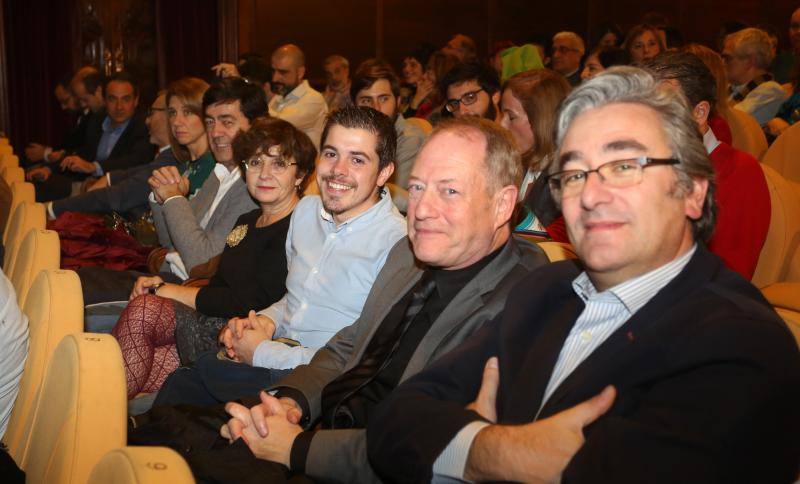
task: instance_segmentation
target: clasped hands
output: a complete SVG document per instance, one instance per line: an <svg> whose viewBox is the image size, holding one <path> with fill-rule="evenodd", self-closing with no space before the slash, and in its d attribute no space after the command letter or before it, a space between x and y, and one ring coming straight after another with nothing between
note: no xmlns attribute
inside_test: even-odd
<svg viewBox="0 0 800 484"><path fill-rule="evenodd" d="M187 196L189 192L189 183L188 178L181 175L176 166L166 166L154 170L148 181L155 199L158 204L162 204L168 199L174 196Z"/></svg>
<svg viewBox="0 0 800 484"><path fill-rule="evenodd" d="M272 339L276 328L274 322L268 317L256 314L252 309L246 317L230 319L226 327L220 332L219 343L223 346L227 356L232 360L252 365L254 352L261 342Z"/></svg>

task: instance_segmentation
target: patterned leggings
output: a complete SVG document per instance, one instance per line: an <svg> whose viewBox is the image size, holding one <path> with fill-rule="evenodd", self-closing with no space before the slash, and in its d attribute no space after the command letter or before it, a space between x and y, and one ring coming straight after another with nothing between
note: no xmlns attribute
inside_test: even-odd
<svg viewBox="0 0 800 484"><path fill-rule="evenodd" d="M179 302L153 295L146 294L136 298L126 306L112 332L120 344L126 371L128 398L132 398L141 392L148 393L158 391L168 376L181 365L192 365L199 354L217 347L217 334L229 319L206 316Z"/></svg>

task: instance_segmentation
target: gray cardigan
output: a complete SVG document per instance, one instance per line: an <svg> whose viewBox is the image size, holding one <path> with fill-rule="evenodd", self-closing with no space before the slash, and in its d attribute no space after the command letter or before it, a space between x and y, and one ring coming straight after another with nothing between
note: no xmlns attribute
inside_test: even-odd
<svg viewBox="0 0 800 484"><path fill-rule="evenodd" d="M205 228L200 226L200 222L211 206L220 185L217 176L212 172L192 199L178 198L171 200L163 206L150 202L155 226L160 244L178 252L188 272L195 266L205 263L222 252L227 237L239 216L258 207L247 191L245 182L240 177L224 196L215 209Z"/></svg>

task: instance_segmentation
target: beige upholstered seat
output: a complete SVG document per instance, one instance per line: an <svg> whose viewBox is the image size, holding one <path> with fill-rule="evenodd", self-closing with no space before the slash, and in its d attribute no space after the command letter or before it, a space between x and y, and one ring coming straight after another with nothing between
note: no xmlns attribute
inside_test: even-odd
<svg viewBox="0 0 800 484"><path fill-rule="evenodd" d="M54 231L46 230L30 230L22 242L17 253L16 259L10 279L16 291L19 307L24 307L29 290L36 276L43 270L55 270L60 268L60 247L58 234Z"/></svg>
<svg viewBox="0 0 800 484"><path fill-rule="evenodd" d="M88 484L190 484L195 482L188 465L178 453L166 447L123 447L111 451L104 456L93 469L89 478Z"/></svg>
<svg viewBox="0 0 800 484"><path fill-rule="evenodd" d="M86 483L94 467L104 455L113 449L124 446L126 442L126 385L122 357L118 344L114 337L106 334L79 333L67 335L57 347L48 365L40 393L35 406L27 455L19 464L26 473L27 481L38 483Z"/></svg>
<svg viewBox="0 0 800 484"><path fill-rule="evenodd" d="M23 202L19 204L11 216L7 225L3 240L4 244L5 252L3 264L3 271L7 274L12 274L19 246L24 238L30 230L43 230L46 224L45 209L44 205L40 203L28 204Z"/></svg>
<svg viewBox="0 0 800 484"><path fill-rule="evenodd" d="M0 144L0 154L4 155L5 154L9 154L9 155L13 154L13 148L8 144Z"/></svg>
<svg viewBox="0 0 800 484"><path fill-rule="evenodd" d="M419 128L424 132L426 136L429 136L433 129L433 126L426 119L414 117L406 118L405 117L405 121L410 124L417 126Z"/></svg>
<svg viewBox="0 0 800 484"><path fill-rule="evenodd" d="M731 130L733 147L747 152L761 160L768 147L766 137L757 121L750 114L734 108L729 110L730 115L726 119Z"/></svg>
<svg viewBox="0 0 800 484"><path fill-rule="evenodd" d="M794 282L790 283L779 283L768 286L762 289L763 294L773 306L778 314L782 317L800 345L800 283Z"/></svg>
<svg viewBox="0 0 800 484"><path fill-rule="evenodd" d="M24 170L17 166L3 166L0 170L0 176L6 181L9 186L16 182L25 182L25 177Z"/></svg>
<svg viewBox="0 0 800 484"><path fill-rule="evenodd" d="M537 245L544 251L550 262L572 259L577 259L577 256L571 244L552 241L546 241L542 242L537 242Z"/></svg>
<svg viewBox="0 0 800 484"><path fill-rule="evenodd" d="M11 154L0 154L0 169L6 167L19 167L19 160L18 156Z"/></svg>
<svg viewBox="0 0 800 484"><path fill-rule="evenodd" d="M29 204L35 203L35 189L32 183L24 182L17 182L10 185L12 200L9 213L12 214L18 205L23 201Z"/></svg>
<svg viewBox="0 0 800 484"><path fill-rule="evenodd" d="M772 168L762 164L770 195L771 207L771 215L769 229L752 280L753 284L760 288L777 282L800 281L800 184L794 183L785 179Z"/></svg>
<svg viewBox="0 0 800 484"><path fill-rule="evenodd" d="M11 455L18 464L25 458L29 438L32 414L37 395L43 379L46 365L56 346L67 334L80 332L83 328L83 301L80 280L75 272L63 270L46 270L39 273L29 291L26 303L22 308L29 320L29 350L17 397L3 441L8 447Z"/></svg>
<svg viewBox="0 0 800 484"><path fill-rule="evenodd" d="M776 139L766 152L763 159L763 163L773 168L786 179L795 182L800 182L800 123L795 123Z"/></svg>

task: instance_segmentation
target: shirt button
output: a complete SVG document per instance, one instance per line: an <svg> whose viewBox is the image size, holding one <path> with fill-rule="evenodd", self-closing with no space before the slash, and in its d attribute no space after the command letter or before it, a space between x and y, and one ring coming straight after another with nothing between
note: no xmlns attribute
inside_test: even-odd
<svg viewBox="0 0 800 484"><path fill-rule="evenodd" d="M315 267L313 267L311 272L313 273L311 274L316 274L318 273L318 269Z"/></svg>
<svg viewBox="0 0 800 484"><path fill-rule="evenodd" d="M301 305L301 309L306 309L307 307L307 303L303 302Z"/></svg>
<svg viewBox="0 0 800 484"><path fill-rule="evenodd" d="M331 239L335 239L336 238L336 234L330 234L329 238Z"/></svg>
<svg viewBox="0 0 800 484"><path fill-rule="evenodd" d="M592 333L587 330L585 330L580 333L580 337L583 342L587 342L591 341L592 337Z"/></svg>
<svg viewBox="0 0 800 484"><path fill-rule="evenodd" d="M352 232L352 227L347 227L347 230L345 230L349 233Z"/></svg>

